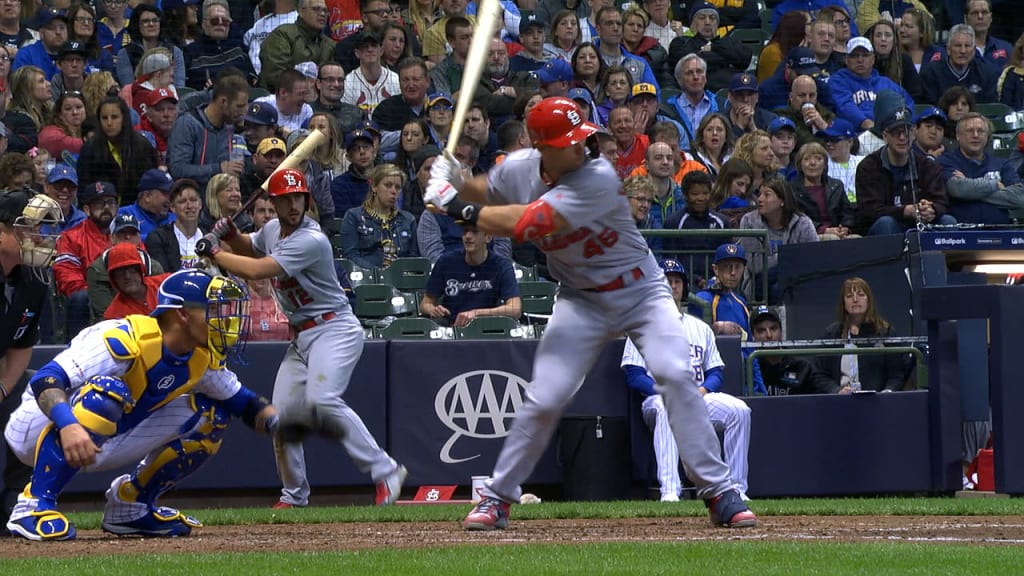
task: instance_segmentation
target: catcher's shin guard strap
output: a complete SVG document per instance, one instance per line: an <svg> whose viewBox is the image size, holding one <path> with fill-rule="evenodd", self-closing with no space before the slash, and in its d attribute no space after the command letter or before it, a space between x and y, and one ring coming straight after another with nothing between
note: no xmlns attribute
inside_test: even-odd
<svg viewBox="0 0 1024 576"><path fill-rule="evenodd" d="M59 441L59 432L54 425L48 425L41 434L37 444L35 464L31 481L26 488L27 495L40 500L42 507L47 508L54 508L57 498L79 470L71 466L65 461L64 453Z"/></svg>

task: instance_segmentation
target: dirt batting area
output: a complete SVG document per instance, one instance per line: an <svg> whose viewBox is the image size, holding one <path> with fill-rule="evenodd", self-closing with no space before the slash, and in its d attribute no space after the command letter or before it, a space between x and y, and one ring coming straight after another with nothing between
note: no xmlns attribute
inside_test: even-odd
<svg viewBox="0 0 1024 576"><path fill-rule="evenodd" d="M730 530L711 528L703 518L548 520L513 521L507 530L485 533L463 531L457 522L294 524L207 527L197 530L189 538L159 539L110 536L99 531L80 531L76 541L41 544L11 538L0 538L0 558L65 557L84 555L177 553L246 552L256 550L265 552L324 551L499 544L615 542L686 542L740 540L767 541L891 542L992 545L1018 545L1024 542L1024 516L985 517L981 516L946 517L940 516L776 516L761 518L761 526L755 529Z"/></svg>

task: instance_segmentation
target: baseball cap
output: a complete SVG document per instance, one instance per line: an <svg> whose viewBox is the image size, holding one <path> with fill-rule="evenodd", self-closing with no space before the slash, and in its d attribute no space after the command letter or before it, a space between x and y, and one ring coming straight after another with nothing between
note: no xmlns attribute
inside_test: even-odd
<svg viewBox="0 0 1024 576"><path fill-rule="evenodd" d="M362 139L368 141L372 146L373 142L373 136L366 130L361 128L359 129L353 130L346 134L344 140L345 148L347 149L353 146L357 140Z"/></svg>
<svg viewBox="0 0 1024 576"><path fill-rule="evenodd" d="M146 101L145 103L147 107L153 107L166 100L170 100L177 104L178 100L174 92L165 88L160 88L158 89L149 91L146 95Z"/></svg>
<svg viewBox="0 0 1024 576"><path fill-rule="evenodd" d="M122 242L109 249L105 256L105 261L107 265L107 271L111 272L118 269L132 266L136 266L142 268L144 265L138 248L133 242ZM126 215L131 217L134 222L134 216ZM119 220L123 215L118 215Z"/></svg>
<svg viewBox="0 0 1024 576"><path fill-rule="evenodd" d="M858 36L849 39L846 45L847 53L851 53L856 49L863 49L870 53L874 52L871 42L866 38L862 36Z"/></svg>
<svg viewBox="0 0 1024 576"><path fill-rule="evenodd" d="M35 27L37 30L46 26L55 19L63 20L66 24L68 21L66 11L64 10L53 7L41 7L38 11L35 18Z"/></svg>
<svg viewBox="0 0 1024 576"><path fill-rule="evenodd" d="M909 126L913 125L911 112L905 107L901 107L891 111L882 118L879 123L880 127L883 132L902 126Z"/></svg>
<svg viewBox="0 0 1024 576"><path fill-rule="evenodd" d="M718 10L716 6L706 1L701 2L697 2L692 5L689 10L689 19L691 23L695 17L699 12L706 11L712 11L717 19L719 16Z"/></svg>
<svg viewBox="0 0 1024 576"><path fill-rule="evenodd" d="M277 109L271 104L267 102L252 102L248 110L243 119L245 123L249 123L266 126L277 126L279 118Z"/></svg>
<svg viewBox="0 0 1024 576"><path fill-rule="evenodd" d="M444 92L439 92L428 95L427 107L428 109L432 107L436 104L440 102L447 102L450 106L454 104L453 100L450 95Z"/></svg>
<svg viewBox="0 0 1024 576"><path fill-rule="evenodd" d="M419 171L425 161L430 158L438 156L441 154L441 150L437 146L430 144L421 146L414 154L413 159L414 166L417 172Z"/></svg>
<svg viewBox="0 0 1024 576"><path fill-rule="evenodd" d="M786 62L789 67L799 74L807 74L809 75L820 72L821 68L817 63L813 52L810 48L800 46L792 48L788 53Z"/></svg>
<svg viewBox="0 0 1024 576"><path fill-rule="evenodd" d="M149 169L141 176L137 189L139 192L155 189L160 190L168 194L173 184L173 179L169 173L158 169Z"/></svg>
<svg viewBox="0 0 1024 576"><path fill-rule="evenodd" d="M278 138L272 137L263 139L259 144L257 148L257 154L265 155L269 152L275 150L279 151L284 154L287 154L287 148L285 142Z"/></svg>
<svg viewBox="0 0 1024 576"><path fill-rule="evenodd" d="M132 228L136 230L140 230L139 222L133 214L126 212L121 212L113 219L110 225L110 233L113 234L118 232L127 228Z"/></svg>
<svg viewBox="0 0 1024 576"><path fill-rule="evenodd" d="M366 131L370 133L370 135L379 139L382 135L379 126L372 120L367 120L362 123L361 128Z"/></svg>
<svg viewBox="0 0 1024 576"><path fill-rule="evenodd" d="M318 79L318 68L317 64L311 61L305 61L294 65L294 69L302 74L307 78L313 80Z"/></svg>
<svg viewBox="0 0 1024 576"><path fill-rule="evenodd" d="M768 130L769 134L774 134L785 129L796 131L796 124L790 119L783 116L777 116L769 125Z"/></svg>
<svg viewBox="0 0 1024 576"><path fill-rule="evenodd" d="M543 21L541 21L535 13L531 13L527 13L522 15L518 29L518 33L521 35L527 32L531 28L538 28L545 29L546 27Z"/></svg>
<svg viewBox="0 0 1024 576"><path fill-rule="evenodd" d="M656 98L658 97L658 93L657 89L653 84L647 83L639 83L634 85L631 92L630 100L631 100L643 95L650 95Z"/></svg>
<svg viewBox="0 0 1024 576"><path fill-rule="evenodd" d="M758 84L756 76L745 72L733 74L731 79L729 89L730 92L741 92L745 91L754 92L758 92Z"/></svg>
<svg viewBox="0 0 1024 576"><path fill-rule="evenodd" d="M741 244L733 243L727 243L718 247L715 253L713 261L716 264L724 260L733 259L742 260L745 264L747 261L744 249Z"/></svg>
<svg viewBox="0 0 1024 576"><path fill-rule="evenodd" d="M835 118L827 128L818 133L821 138L826 141L844 140L848 140L856 137L856 132L852 124L848 121L841 118Z"/></svg>
<svg viewBox="0 0 1024 576"><path fill-rule="evenodd" d="M80 205L88 204L97 199L105 197L112 197L117 198L118 196L116 189L112 183L99 181L88 185L80 189L78 195Z"/></svg>
<svg viewBox="0 0 1024 576"><path fill-rule="evenodd" d="M64 164L56 164L49 172L47 176L46 182L50 184L54 184L61 181L69 181L76 186L78 185L78 179L76 169Z"/></svg>
<svg viewBox="0 0 1024 576"><path fill-rule="evenodd" d="M756 308L754 313L752 316L750 324L754 325L765 319L773 319L781 325L781 318L774 309L768 306L762 305Z"/></svg>
<svg viewBox="0 0 1024 576"><path fill-rule="evenodd" d="M536 70L534 73L542 85L548 84L558 81L572 82L574 78L573 71L570 64L560 57L547 62L544 66Z"/></svg>
<svg viewBox="0 0 1024 576"><path fill-rule="evenodd" d="M915 117L913 121L915 125L919 125L922 121L930 119L940 119L944 124L948 120L947 116L939 107L931 106L920 111Z"/></svg>
<svg viewBox="0 0 1024 576"><path fill-rule="evenodd" d="M0 190L0 222L8 224L13 224L18 218L22 216L26 208L31 197L31 192L27 190L18 189L8 191Z"/></svg>
<svg viewBox="0 0 1024 576"><path fill-rule="evenodd" d="M593 98L591 92L585 88L580 87L578 88L573 88L568 91L568 97L575 101L584 101L588 106L593 107Z"/></svg>
<svg viewBox="0 0 1024 576"><path fill-rule="evenodd" d="M58 53L58 60L68 55L77 54L84 57L87 56L87 51L85 47L81 42L75 41L64 42Z"/></svg>
<svg viewBox="0 0 1024 576"><path fill-rule="evenodd" d="M358 49L372 44L379 45L381 44L381 39L379 35L369 30L364 30L359 33L354 44L354 48Z"/></svg>

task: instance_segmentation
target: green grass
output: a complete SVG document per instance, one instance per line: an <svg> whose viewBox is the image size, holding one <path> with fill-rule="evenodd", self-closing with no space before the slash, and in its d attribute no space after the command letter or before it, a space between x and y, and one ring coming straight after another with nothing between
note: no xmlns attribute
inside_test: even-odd
<svg viewBox="0 0 1024 576"><path fill-rule="evenodd" d="M408 550L377 550L333 553L245 554L173 555L129 556L34 560L3 560L4 573L25 576L79 575L192 576L199 574L336 576L340 574L389 574L443 576L478 576L494 574L534 575L539 574L638 574L733 575L754 574L759 576L786 575L909 574L913 575L1014 573L1021 553L1012 547L980 547L901 544L839 544L771 542L702 542L698 543L614 543L565 546L538 544L527 546L470 546Z"/></svg>
<svg viewBox="0 0 1024 576"><path fill-rule="evenodd" d="M758 500L751 503L752 509L760 516L826 515L830 516L871 515L922 515L977 516L1024 515L1024 499L891 498L807 499ZM432 522L459 521L470 508L463 504L437 504L433 505L402 505L385 508L368 506L316 507L286 510L272 510L268 508L195 509L184 511L197 516L205 525L296 524L351 522ZM707 511L701 502L685 501L670 506L653 500L597 503L547 502L537 505L516 506L512 513L513 520L542 519L621 518L704 517ZM99 529L101 512L70 513L78 529Z"/></svg>

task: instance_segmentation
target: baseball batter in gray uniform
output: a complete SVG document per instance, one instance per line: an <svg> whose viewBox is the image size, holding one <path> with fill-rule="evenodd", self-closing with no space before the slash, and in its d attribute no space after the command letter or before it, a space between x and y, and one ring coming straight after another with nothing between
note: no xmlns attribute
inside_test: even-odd
<svg viewBox="0 0 1024 576"><path fill-rule="evenodd" d="M727 465L718 457L719 445L687 356L677 351L689 349L686 333L678 319L679 313L662 271L635 226L614 169L607 160L587 157L586 140L599 129L583 120L579 108L571 99L556 97L544 99L528 114L527 123L535 148L513 152L487 176L464 182L458 162L443 156L435 163L424 201L491 234L509 236L515 241L532 241L547 254L549 270L560 282L559 297L536 354L532 383L499 456L491 479L482 491L483 497L462 523L467 530L489 530L507 528L510 503L520 500L521 487L545 450L565 409L606 343L626 332L644 355L664 402L686 471L707 504L713 525L732 527L756 526L756 519L733 486Z"/></svg>
<svg viewBox="0 0 1024 576"><path fill-rule="evenodd" d="M282 496L275 509L307 505L310 489L306 475L302 439L307 431L315 431L339 442L362 472L370 474L376 484L376 504L392 504L399 496L407 471L393 460L377 443L360 418L342 398L363 349L364 333L336 277L331 246L317 223L305 215L310 199L304 174L295 170L282 170L273 175L268 186L268 194L279 216L251 235L239 234L230 219L222 218L197 246L197 254L209 256L222 269L246 279L272 278L276 298L293 329L294 336L277 374L273 397L279 408L281 423L274 445L278 469L283 485ZM219 250L220 239L230 244L233 253Z"/></svg>

